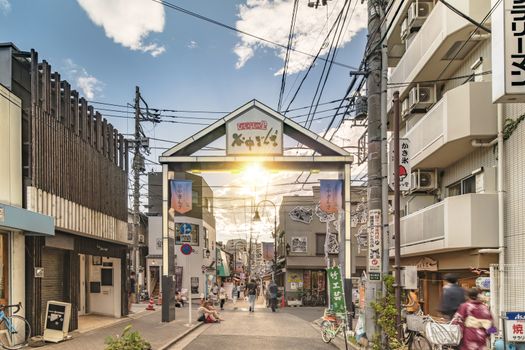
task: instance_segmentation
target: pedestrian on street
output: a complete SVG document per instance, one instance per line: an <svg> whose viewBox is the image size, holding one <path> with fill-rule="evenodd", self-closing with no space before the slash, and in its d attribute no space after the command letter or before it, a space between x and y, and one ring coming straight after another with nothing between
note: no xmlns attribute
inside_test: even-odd
<svg viewBox="0 0 525 350"><path fill-rule="evenodd" d="M465 293L464 289L460 287L457 283L458 279L456 275L452 274L446 274L444 277L448 284L443 287L443 292L440 305L438 310L442 313L447 320L451 320L461 304L465 302Z"/></svg>
<svg viewBox="0 0 525 350"><path fill-rule="evenodd" d="M454 317L452 323L457 324L461 327L462 333L462 339L459 350L483 350L487 349L487 340L491 334L495 333L496 331L491 313L487 306L483 302L479 300L479 291L477 288L473 288L468 291L469 300L461 305Z"/></svg>
<svg viewBox="0 0 525 350"><path fill-rule="evenodd" d="M232 299L234 304L236 304L239 294L239 287L237 283L236 282L233 286L232 291Z"/></svg>
<svg viewBox="0 0 525 350"><path fill-rule="evenodd" d="M134 271L131 271L130 275L129 284L129 288L128 303L128 312L132 313L131 312L131 308L132 304L137 302L136 299L136 275Z"/></svg>
<svg viewBox="0 0 525 350"><path fill-rule="evenodd" d="M246 287L246 288L248 292L249 310L250 312L254 312L255 308L255 303L257 292L257 286L255 282L256 281L252 279L248 284Z"/></svg>
<svg viewBox="0 0 525 350"><path fill-rule="evenodd" d="M276 311L277 299L278 288L274 280L272 280L268 286L267 288L270 305L272 312L275 312Z"/></svg>
<svg viewBox="0 0 525 350"><path fill-rule="evenodd" d="M227 297L225 287L224 289L224 284L222 283L220 288L219 291L220 306L221 310L224 310L224 305L226 301Z"/></svg>
<svg viewBox="0 0 525 350"><path fill-rule="evenodd" d="M213 304L214 304L218 301L218 297L219 289L217 282L216 284L215 282L212 288L212 292L210 298Z"/></svg>

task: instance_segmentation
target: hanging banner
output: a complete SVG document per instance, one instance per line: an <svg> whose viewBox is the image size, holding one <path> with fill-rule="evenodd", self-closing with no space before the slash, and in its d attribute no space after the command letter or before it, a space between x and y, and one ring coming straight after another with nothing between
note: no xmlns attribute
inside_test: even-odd
<svg viewBox="0 0 525 350"><path fill-rule="evenodd" d="M327 268L329 295L330 303L330 307L334 312L339 313L346 313L346 305L344 291L344 286L339 266L332 268Z"/></svg>
<svg viewBox="0 0 525 350"><path fill-rule="evenodd" d="M370 280L375 280L377 281L381 279L382 261L382 230L381 209L374 209L369 211L368 230L368 262L367 267Z"/></svg>
<svg viewBox="0 0 525 350"><path fill-rule="evenodd" d="M170 183L171 207L176 213L184 214L192 210L192 180L171 180Z"/></svg>
<svg viewBox="0 0 525 350"><path fill-rule="evenodd" d="M282 155L283 151L283 122L271 116L256 108L252 108L247 111L236 118L227 122L226 127L227 155Z"/></svg>
<svg viewBox="0 0 525 350"><path fill-rule="evenodd" d="M525 101L525 47L523 44L523 37L524 33L523 24L523 5L522 1L516 0L492 0L492 6L497 5L492 13L491 18L492 70L492 97L493 103L516 103Z"/></svg>
<svg viewBox="0 0 525 350"><path fill-rule="evenodd" d="M324 212L328 214L335 213L342 209L342 192L343 180L320 180L320 209Z"/></svg>
<svg viewBox="0 0 525 350"><path fill-rule="evenodd" d="M410 140L406 138L400 138L399 143L400 147L399 158L399 171L400 187L400 191L409 191L411 186L410 144ZM394 141L392 137L389 144L390 153L388 166L389 168L388 176L389 184L392 190L395 190L394 182L395 177L394 156Z"/></svg>

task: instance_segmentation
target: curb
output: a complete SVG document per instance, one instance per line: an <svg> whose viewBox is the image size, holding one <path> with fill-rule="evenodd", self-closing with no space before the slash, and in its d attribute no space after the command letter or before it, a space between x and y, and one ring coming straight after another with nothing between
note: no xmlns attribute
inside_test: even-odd
<svg viewBox="0 0 525 350"><path fill-rule="evenodd" d="M165 350L167 349L181 340L185 337L204 324L204 322L199 322L192 327L173 339L169 341L158 349L159 350Z"/></svg>

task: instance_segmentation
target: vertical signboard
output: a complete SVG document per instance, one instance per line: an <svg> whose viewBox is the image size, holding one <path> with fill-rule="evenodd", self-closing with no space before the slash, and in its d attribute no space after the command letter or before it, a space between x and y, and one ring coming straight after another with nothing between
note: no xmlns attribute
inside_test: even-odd
<svg viewBox="0 0 525 350"><path fill-rule="evenodd" d="M184 214L192 210L192 180L171 180L170 183L171 209L180 214Z"/></svg>
<svg viewBox="0 0 525 350"><path fill-rule="evenodd" d="M381 279L382 261L382 236L381 209L374 209L369 211L368 230L368 262L367 267L368 269L369 279L378 281Z"/></svg>
<svg viewBox="0 0 525 350"><path fill-rule="evenodd" d="M324 212L328 214L336 213L341 210L342 206L342 190L343 180L320 180L320 209Z"/></svg>
<svg viewBox="0 0 525 350"><path fill-rule="evenodd" d="M410 143L409 139L405 138L400 138L399 167L400 191L409 191L411 186L411 176L410 153ZM394 159L394 141L392 137L389 144L389 164L388 162L389 169L388 176L389 184L392 190L395 190L394 182L395 176Z"/></svg>
<svg viewBox="0 0 525 350"><path fill-rule="evenodd" d="M339 313L346 313L346 305L344 293L344 287L342 279L341 272L339 267L326 268L327 273L329 293L330 307L334 312Z"/></svg>
<svg viewBox="0 0 525 350"><path fill-rule="evenodd" d="M492 97L494 103L525 102L525 12L523 0L503 0L494 10L491 16L491 20L492 63ZM501 0L492 0L492 8Z"/></svg>
<svg viewBox="0 0 525 350"><path fill-rule="evenodd" d="M282 121L271 116L258 109L254 108L227 122L226 127L227 155L282 155L283 151L283 126Z"/></svg>

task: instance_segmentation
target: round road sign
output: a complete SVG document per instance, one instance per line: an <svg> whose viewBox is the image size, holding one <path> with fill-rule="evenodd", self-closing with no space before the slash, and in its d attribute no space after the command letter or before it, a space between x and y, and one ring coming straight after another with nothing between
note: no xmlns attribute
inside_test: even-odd
<svg viewBox="0 0 525 350"><path fill-rule="evenodd" d="M185 223L181 225L179 230L182 235L190 235L192 232L192 228L191 224L189 224Z"/></svg>
<svg viewBox="0 0 525 350"><path fill-rule="evenodd" d="M193 250L190 244L183 244L180 249L181 253L185 255L187 255L191 254Z"/></svg>

